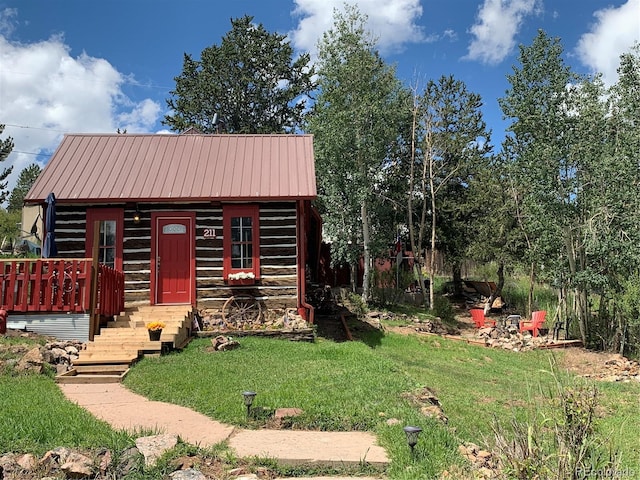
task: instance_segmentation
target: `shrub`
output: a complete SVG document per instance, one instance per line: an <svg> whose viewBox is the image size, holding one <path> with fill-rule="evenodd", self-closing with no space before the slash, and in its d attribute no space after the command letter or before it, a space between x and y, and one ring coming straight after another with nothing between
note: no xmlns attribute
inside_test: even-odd
<svg viewBox="0 0 640 480"><path fill-rule="evenodd" d="M451 323L455 321L454 309L450 301L446 297L440 296L434 296L434 304L431 312L434 316L438 317L445 323Z"/></svg>

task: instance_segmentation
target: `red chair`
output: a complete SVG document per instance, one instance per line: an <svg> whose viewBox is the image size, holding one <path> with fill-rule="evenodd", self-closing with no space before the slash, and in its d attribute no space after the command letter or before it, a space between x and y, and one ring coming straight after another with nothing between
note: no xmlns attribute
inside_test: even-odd
<svg viewBox="0 0 640 480"><path fill-rule="evenodd" d="M488 326L496 326L496 321L485 317L484 310L482 309L470 309L470 313L475 324L476 328L484 328Z"/></svg>
<svg viewBox="0 0 640 480"><path fill-rule="evenodd" d="M520 333L524 333L526 331L531 331L533 336L533 337L537 337L540 329L545 320L546 315L547 311L532 311L532 317L530 321L525 320L521 321L519 325Z"/></svg>

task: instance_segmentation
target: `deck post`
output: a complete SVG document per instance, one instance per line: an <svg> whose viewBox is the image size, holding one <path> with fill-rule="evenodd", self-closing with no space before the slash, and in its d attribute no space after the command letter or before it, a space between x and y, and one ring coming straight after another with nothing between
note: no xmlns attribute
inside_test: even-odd
<svg viewBox="0 0 640 480"><path fill-rule="evenodd" d="M99 327L100 317L97 311L98 283L99 250L100 228L100 222L98 219L94 224L92 248L92 256L90 301L89 340L93 341L95 334L99 333Z"/></svg>

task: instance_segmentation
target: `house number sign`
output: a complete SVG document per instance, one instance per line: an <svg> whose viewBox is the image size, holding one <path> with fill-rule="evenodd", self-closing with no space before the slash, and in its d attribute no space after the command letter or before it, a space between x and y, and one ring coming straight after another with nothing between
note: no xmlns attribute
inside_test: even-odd
<svg viewBox="0 0 640 480"><path fill-rule="evenodd" d="M205 228L203 233L203 237L206 238L211 238L215 239L216 237L216 233L215 229L211 228Z"/></svg>

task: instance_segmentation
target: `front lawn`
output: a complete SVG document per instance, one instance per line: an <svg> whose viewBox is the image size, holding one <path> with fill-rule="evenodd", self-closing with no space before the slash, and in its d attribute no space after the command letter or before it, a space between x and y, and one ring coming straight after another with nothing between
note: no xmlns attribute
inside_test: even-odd
<svg viewBox="0 0 640 480"><path fill-rule="evenodd" d="M256 338L240 338L240 349L223 352L212 352L209 339L196 339L181 352L143 360L133 367L125 382L126 386L150 398L185 405L221 421L247 428L270 426L267 415L248 420L241 393L247 389L258 392L254 405L264 414L280 407L297 407L305 412L284 428L330 430L366 430L375 432L392 460L388 473L390 479L436 478L444 471L459 472L468 466L457 448L468 441L493 449L495 436L492 424L495 418L505 433L515 421L546 437L535 445L553 453L553 431L562 431L564 406L558 399L558 382L569 391L590 384L552 367L555 358L565 355L563 351L535 351L518 353L475 346L435 336L384 334L367 330L359 341L336 343L321 338L314 344ZM0 378L0 452L29 452L39 455L58 446L98 449L105 447L117 452L132 445L132 436L116 431L65 399L49 375L13 375L6 372ZM596 453L607 454L609 445L619 452L621 472L637 469L640 452L636 439L640 425L639 384L598 382L597 440L603 443ZM415 399L426 387L439 398L448 422L423 416ZM405 424L423 427L414 459L410 455L402 428ZM303 474L311 471L299 468L294 471ZM0 343L12 343L7 339L0 339Z"/></svg>
<svg viewBox="0 0 640 480"><path fill-rule="evenodd" d="M553 395L557 378L569 386L573 385L572 377L561 372L552 373L552 355L561 356L563 352L538 351L519 353L474 346L433 336L410 336L387 334L371 343L374 349L361 342L334 343L322 339L314 344L242 337L240 349L226 352L210 352L208 339L196 339L182 352L140 362L127 377L125 383L129 388L150 398L185 405L221 421L246 427L259 426L247 421L241 393L246 390L258 391L255 405L267 411L281 407L297 407L305 412L289 427L325 430L370 430L376 432L392 459L389 475L393 478L432 478L455 464L465 464L457 452L458 445L469 441L484 445L493 441L492 419L496 418L506 425L513 420L528 421L536 411L558 409L557 400ZM600 388L599 426L602 440L610 437L620 451L623 464L633 468L640 452L633 438L640 425L640 410L637 403L640 385L606 385ZM439 398L448 420L447 424L419 415L419 406L411 403L406 394L419 392L424 386L430 388ZM421 426L424 430L417 447L415 460L410 458L401 427L408 424ZM391 417L401 422L393 427L386 424Z"/></svg>

